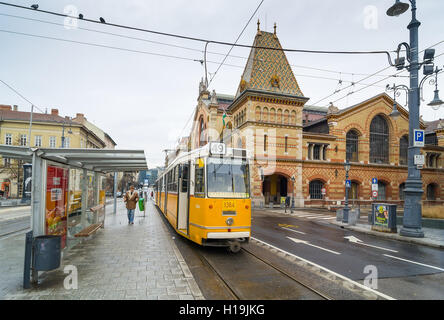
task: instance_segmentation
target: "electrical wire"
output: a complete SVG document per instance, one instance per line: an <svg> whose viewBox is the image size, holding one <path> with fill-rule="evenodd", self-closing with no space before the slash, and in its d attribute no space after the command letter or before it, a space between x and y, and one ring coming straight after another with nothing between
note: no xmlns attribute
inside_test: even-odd
<svg viewBox="0 0 444 320"><path fill-rule="evenodd" d="M93 29L86 28L78 26L77 25L76 29L91 32L113 36L123 38L140 41L176 48L193 51L195 52L204 53L204 51L200 49L177 45L172 44L158 41L150 40L144 38L136 37L125 35ZM305 66L300 65L290 64L291 67L313 70L323 72L339 74L339 75L344 74L362 76L366 76L370 74L362 73L353 73L322 68ZM64 27L65 25L61 23L54 22L32 18L8 14L0 13L1 16L3 16L26 20L36 22L47 24L55 25ZM232 58L243 59L247 61L248 57L235 55L231 55L218 52L211 51L207 51L207 54L211 54L215 55L226 56ZM268 59L263 60L254 58L253 61L270 62L275 62ZM379 75L376 76L386 77L387 75Z"/></svg>
<svg viewBox="0 0 444 320"><path fill-rule="evenodd" d="M242 35L254 16L261 6L263 4L264 0L261 0L261 1L247 22L235 41L234 44L236 44ZM229 50L215 72L213 76L212 76L208 85L209 86L217 74L217 73L226 60L229 54L230 54L234 47L234 45L229 49Z"/></svg>
<svg viewBox="0 0 444 320"><path fill-rule="evenodd" d="M385 54L390 62L391 59L389 51L343 51L321 50L298 49L280 48L267 47L247 45L214 40L188 36L164 32L141 28L119 24L98 21L90 19L77 17L51 11L36 9L15 4L0 2L0 5L8 6L28 10L34 12L40 12L61 17L74 19L97 24L110 26L125 29L155 34L164 36L173 37L181 39L223 45L250 48L278 51L295 52L303 53L324 54L335 54L356 55L379 54ZM390 52L396 52L395 50Z"/></svg>
<svg viewBox="0 0 444 320"><path fill-rule="evenodd" d="M24 100L36 108L43 113L45 113L42 110L28 99L16 89L4 81L5 80L0 79L0 83L1 82L7 87L19 96Z"/></svg>

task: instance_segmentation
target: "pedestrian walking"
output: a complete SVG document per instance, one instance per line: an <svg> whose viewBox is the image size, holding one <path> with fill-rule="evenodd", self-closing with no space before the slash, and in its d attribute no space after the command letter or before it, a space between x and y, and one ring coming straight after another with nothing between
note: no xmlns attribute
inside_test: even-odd
<svg viewBox="0 0 444 320"><path fill-rule="evenodd" d="M124 197L124 201L126 204L126 208L127 208L129 224L134 224L134 218L136 206L138 202L139 198L138 194L135 190L134 186L130 186L130 190L126 193Z"/></svg>

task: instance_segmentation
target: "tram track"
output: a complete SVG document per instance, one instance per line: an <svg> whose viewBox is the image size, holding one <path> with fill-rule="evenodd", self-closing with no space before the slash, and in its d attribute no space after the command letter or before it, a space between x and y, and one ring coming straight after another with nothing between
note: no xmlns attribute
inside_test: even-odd
<svg viewBox="0 0 444 320"><path fill-rule="evenodd" d="M288 300L304 299L317 300L332 300L332 298L325 294L320 292L304 282L288 273L278 266L260 257L251 251L243 247L239 253L235 254L224 253L222 248L199 248L198 253L199 258L205 266L207 266L234 300ZM246 263L250 268L242 268ZM215 253L215 249L220 252ZM225 254L225 259L221 258ZM257 272L250 272L254 270Z"/></svg>

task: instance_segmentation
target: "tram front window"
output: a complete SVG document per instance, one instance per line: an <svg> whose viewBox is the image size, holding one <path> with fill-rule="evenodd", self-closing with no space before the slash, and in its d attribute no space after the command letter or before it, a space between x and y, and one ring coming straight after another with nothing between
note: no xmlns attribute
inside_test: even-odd
<svg viewBox="0 0 444 320"><path fill-rule="evenodd" d="M245 160L237 159L225 159L209 158L207 165L208 193L208 197L219 198L249 198L249 182L248 165Z"/></svg>

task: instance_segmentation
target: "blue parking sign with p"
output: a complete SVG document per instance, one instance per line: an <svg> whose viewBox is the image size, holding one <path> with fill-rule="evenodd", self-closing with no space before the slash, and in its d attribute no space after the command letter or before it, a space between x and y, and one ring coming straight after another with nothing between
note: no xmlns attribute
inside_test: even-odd
<svg viewBox="0 0 444 320"><path fill-rule="evenodd" d="M417 147L423 147L424 145L424 130L416 129L414 131L414 146Z"/></svg>

